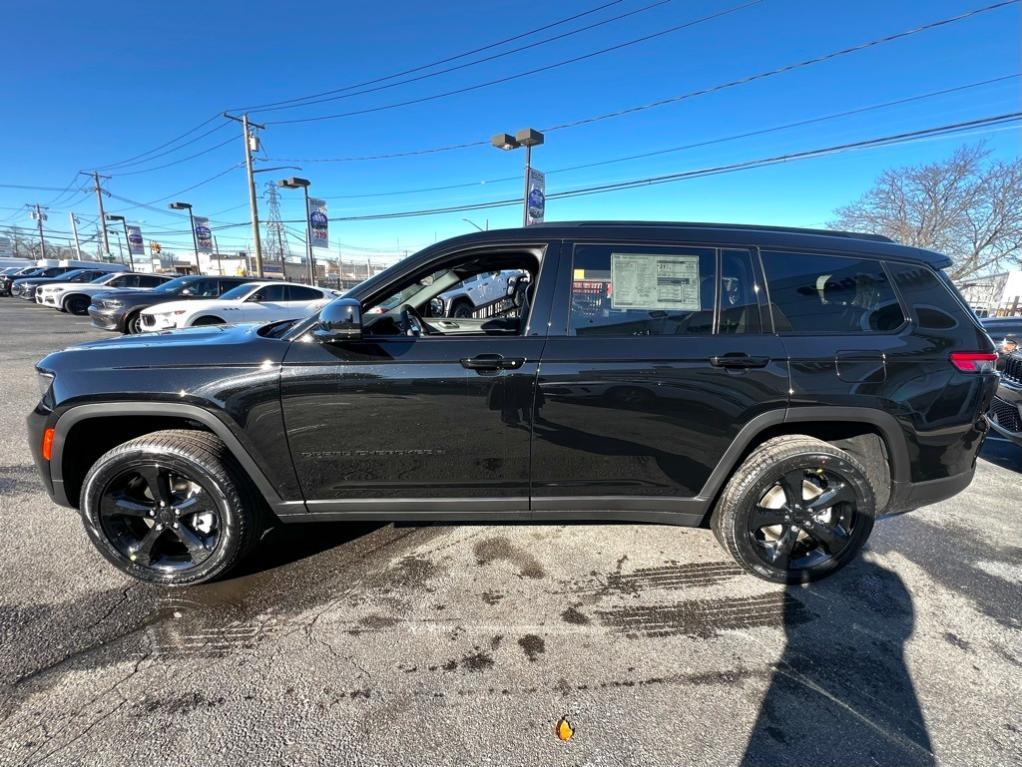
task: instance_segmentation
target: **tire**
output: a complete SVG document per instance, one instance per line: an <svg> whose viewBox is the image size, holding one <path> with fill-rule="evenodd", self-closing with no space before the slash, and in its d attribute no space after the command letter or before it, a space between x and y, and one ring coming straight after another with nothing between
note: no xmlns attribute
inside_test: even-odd
<svg viewBox="0 0 1022 767"><path fill-rule="evenodd" d="M63 301L61 309L74 315L83 315L87 314L88 308L91 302L89 297L78 295L73 295L68 297Z"/></svg>
<svg viewBox="0 0 1022 767"><path fill-rule="evenodd" d="M131 314L125 319L124 326L124 334L139 334L144 332L141 323L141 309Z"/></svg>
<svg viewBox="0 0 1022 767"><path fill-rule="evenodd" d="M259 539L263 520L262 502L252 490L240 467L219 438L204 431L169 430L148 434L115 447L100 457L87 473L81 493L81 513L89 538L103 556L124 573L141 581L169 586L189 586L214 580L232 569Z"/></svg>
<svg viewBox="0 0 1022 767"><path fill-rule="evenodd" d="M450 311L450 316L456 318L471 318L474 314L474 308L470 301L462 299L455 302Z"/></svg>
<svg viewBox="0 0 1022 767"><path fill-rule="evenodd" d="M225 324L224 320L219 317L213 316L203 316L198 318L191 323L191 326L205 326Z"/></svg>
<svg viewBox="0 0 1022 767"><path fill-rule="evenodd" d="M782 583L803 583L820 579L837 571L855 557L868 538L873 526L876 506L875 491L862 464L852 455L825 442L805 435L790 435L770 439L755 449L736 470L727 484L711 516L711 526L719 542L744 569L766 580Z"/></svg>

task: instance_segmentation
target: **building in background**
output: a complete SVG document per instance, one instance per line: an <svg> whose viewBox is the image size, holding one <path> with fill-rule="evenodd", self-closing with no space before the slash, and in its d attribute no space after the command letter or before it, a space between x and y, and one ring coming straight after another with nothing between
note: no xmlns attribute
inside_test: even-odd
<svg viewBox="0 0 1022 767"><path fill-rule="evenodd" d="M970 279L958 287L962 295L976 314L981 317L1006 316L1022 316L1022 270L1014 270Z"/></svg>

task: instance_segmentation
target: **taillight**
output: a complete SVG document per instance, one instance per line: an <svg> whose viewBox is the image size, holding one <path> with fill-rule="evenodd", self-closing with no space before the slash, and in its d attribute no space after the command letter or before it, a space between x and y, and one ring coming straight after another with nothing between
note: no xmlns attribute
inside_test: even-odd
<svg viewBox="0 0 1022 767"><path fill-rule="evenodd" d="M43 434L41 447L42 457L47 461L51 460L53 442L55 429L51 427L46 429Z"/></svg>
<svg viewBox="0 0 1022 767"><path fill-rule="evenodd" d="M993 372L995 369L995 364L998 357L996 353L970 352L953 352L950 356L951 363L960 371L970 373L976 373Z"/></svg>

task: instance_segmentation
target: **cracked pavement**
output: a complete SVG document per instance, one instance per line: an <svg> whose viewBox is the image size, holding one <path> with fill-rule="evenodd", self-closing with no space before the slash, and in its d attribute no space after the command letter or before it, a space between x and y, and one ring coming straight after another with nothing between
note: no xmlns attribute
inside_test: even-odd
<svg viewBox="0 0 1022 767"><path fill-rule="evenodd" d="M1022 449L989 440L972 487L950 501L878 524L865 555L838 575L812 586L785 589L747 576L730 563L708 531L636 525L381 526L358 523L291 526L274 530L234 578L186 590L164 590L126 580L93 551L74 512L56 507L45 497L24 444L23 419L37 397L32 363L49 350L106 333L89 328L88 320L0 298L7 385L2 389L0 467L0 765L105 765L153 760L163 765L391 764L996 765L1019 763L1022 746L1022 539L1017 498ZM571 742L559 742L553 728L563 715L576 730Z"/></svg>

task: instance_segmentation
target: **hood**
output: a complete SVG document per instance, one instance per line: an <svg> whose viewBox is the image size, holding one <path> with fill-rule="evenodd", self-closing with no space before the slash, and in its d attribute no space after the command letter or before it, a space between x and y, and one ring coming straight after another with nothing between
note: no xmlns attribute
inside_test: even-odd
<svg viewBox="0 0 1022 767"><path fill-rule="evenodd" d="M80 373L90 370L114 370L121 368L254 366L280 363L289 343L275 339L266 339L258 334L259 324L204 326L188 329L137 334L81 343L49 355L38 363L39 367L54 371L59 376L65 371Z"/></svg>

